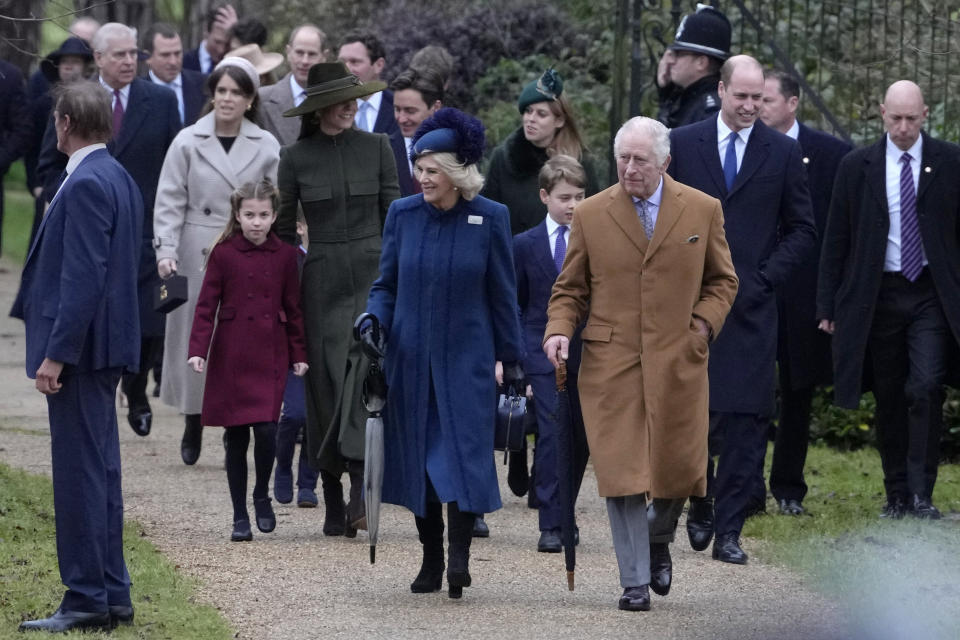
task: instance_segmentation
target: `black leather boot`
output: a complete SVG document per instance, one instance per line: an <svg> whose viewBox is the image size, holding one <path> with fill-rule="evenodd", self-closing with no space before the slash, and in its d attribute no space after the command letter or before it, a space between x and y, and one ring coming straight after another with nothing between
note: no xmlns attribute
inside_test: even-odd
<svg viewBox="0 0 960 640"><path fill-rule="evenodd" d="M364 462L351 460L346 462L350 483L349 501L346 507L346 529L345 536L355 538L357 530L367 530L365 506L362 493L364 480Z"/></svg>
<svg viewBox="0 0 960 640"><path fill-rule="evenodd" d="M471 586L471 577L469 573L469 553L472 540L474 522L477 514L469 512L460 511L457 503L452 502L448 504L448 518L449 526L448 537L449 543L447 577L449 598L462 598L462 588Z"/></svg>
<svg viewBox="0 0 960 640"><path fill-rule="evenodd" d="M339 478L328 471L320 470L325 507L325 516L322 530L325 536L341 536L345 534L345 506L343 498L343 488Z"/></svg>
<svg viewBox="0 0 960 640"><path fill-rule="evenodd" d="M197 461L201 451L203 427L201 423L201 414L185 414L185 428L181 443L181 456L184 463L188 465L194 465Z"/></svg>
<svg viewBox="0 0 960 640"><path fill-rule="evenodd" d="M442 517L442 505L438 502L427 502L426 518L415 517L416 524L423 550L423 558L420 570L410 588L413 593L429 593L439 591L442 585L442 578L445 567L443 541L444 525Z"/></svg>

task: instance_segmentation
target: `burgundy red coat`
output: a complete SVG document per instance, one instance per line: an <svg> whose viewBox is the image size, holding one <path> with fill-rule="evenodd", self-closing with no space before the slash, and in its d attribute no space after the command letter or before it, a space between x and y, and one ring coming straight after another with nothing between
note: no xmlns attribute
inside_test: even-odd
<svg viewBox="0 0 960 640"><path fill-rule="evenodd" d="M300 302L296 248L284 243L272 232L261 246L254 245L239 233L215 247L209 258L195 313L187 357L199 356L207 359L207 373L202 408L203 425L231 426L278 421L288 370L293 363L307 361Z"/></svg>

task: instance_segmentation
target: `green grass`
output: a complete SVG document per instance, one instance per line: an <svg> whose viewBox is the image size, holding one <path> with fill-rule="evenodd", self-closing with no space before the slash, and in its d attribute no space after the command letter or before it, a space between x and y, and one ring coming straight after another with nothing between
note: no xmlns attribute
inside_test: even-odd
<svg viewBox="0 0 960 640"><path fill-rule="evenodd" d="M864 637L901 638L956 638L960 624L960 483L960 465L941 465L933 501L945 515L941 521L922 521L909 517L897 522L877 518L884 501L880 459L874 449L843 453L822 447L811 447L805 473L809 491L804 503L810 515L797 517L779 516L771 499L767 515L749 518L742 534L763 541L755 554L764 562L786 566L804 576L811 586L833 600Z"/></svg>
<svg viewBox="0 0 960 640"><path fill-rule="evenodd" d="M52 485L48 478L31 475L0 464L0 557L0 638L23 638L16 630L21 620L47 616L56 609L64 590L59 577L55 548ZM111 634L70 634L86 638L143 639L214 640L232 638L234 634L229 625L214 608L196 603L194 596L195 581L177 574L173 566L144 538L141 528L134 522L127 522L124 534L124 552L133 583L132 596L135 612L135 625L128 627L120 627Z"/></svg>
<svg viewBox="0 0 960 640"><path fill-rule="evenodd" d="M22 265L29 247L29 242L34 213L34 198L26 191L23 162L17 161L10 169L4 178L4 204L3 227L2 256L16 265Z"/></svg>

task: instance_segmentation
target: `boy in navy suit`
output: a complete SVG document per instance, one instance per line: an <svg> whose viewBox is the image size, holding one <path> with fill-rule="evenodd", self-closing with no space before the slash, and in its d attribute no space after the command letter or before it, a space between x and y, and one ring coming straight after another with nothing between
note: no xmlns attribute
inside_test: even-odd
<svg viewBox="0 0 960 640"><path fill-rule="evenodd" d="M526 351L523 367L533 395L539 431L534 457L535 474L533 488L535 497L539 504L539 525L541 533L537 551L555 553L562 551L560 528L564 508L559 499L559 475L572 473L574 478L573 495L575 501L585 469L588 453L577 387L577 378L580 356L579 330L573 337L567 367L574 449L570 468L559 468L558 429L555 419L556 388L554 368L541 348L547 321L547 308L554 282L562 267L575 207L584 199L586 175L581 165L571 156L559 155L550 159L543 167L539 175L540 197L548 210L547 218L535 227L514 237L514 254L517 276L518 300Z"/></svg>

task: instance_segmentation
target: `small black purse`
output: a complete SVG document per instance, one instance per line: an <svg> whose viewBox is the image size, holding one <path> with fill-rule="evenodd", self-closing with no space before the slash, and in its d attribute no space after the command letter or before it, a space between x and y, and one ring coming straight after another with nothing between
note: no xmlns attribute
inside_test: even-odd
<svg viewBox="0 0 960 640"><path fill-rule="evenodd" d="M166 314L170 312L187 302L188 296L188 285L186 276L175 274L163 280L154 288L153 307L155 311Z"/></svg>
<svg viewBox="0 0 960 640"><path fill-rule="evenodd" d="M527 406L527 400L525 395L518 393L512 385L504 393L499 395L495 426L494 443L495 450L504 451L504 465L508 461L510 453L516 453L525 450L525 417Z"/></svg>

